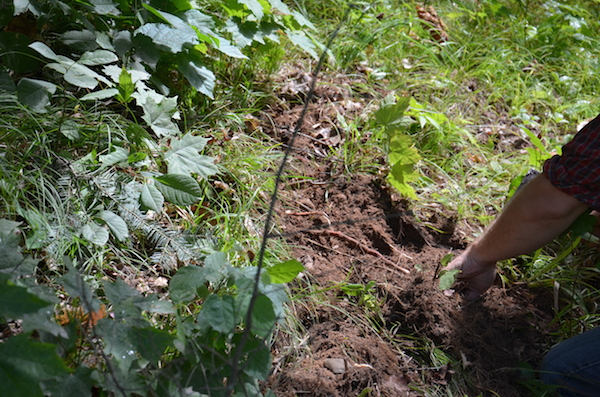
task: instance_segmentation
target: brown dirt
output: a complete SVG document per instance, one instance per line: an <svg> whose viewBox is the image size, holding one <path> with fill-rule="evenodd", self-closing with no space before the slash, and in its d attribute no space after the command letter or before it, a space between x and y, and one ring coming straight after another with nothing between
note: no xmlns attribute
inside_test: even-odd
<svg viewBox="0 0 600 397"><path fill-rule="evenodd" d="M299 326L301 336L280 335L274 346L275 370L268 383L278 396L419 396L439 390L440 396L448 383L468 379L470 383L460 386L469 395L496 395L508 397L526 394L516 381L518 374L515 369L519 363L525 362L536 368L546 347L551 312L545 300L523 286L495 286L476 303L461 309L459 295L448 297L438 289L435 275L440 259L452 250L465 248L454 218L441 210L420 221L411 214L411 203L396 196L377 175L348 175L340 161L331 154L346 138L335 116L338 112L349 118L365 109L362 100L351 95L353 85L363 83L359 75L356 81L343 77L333 78L318 89L294 148L278 213L283 237L307 270L297 287L311 283L313 289L328 289L321 304L297 302L293 307ZM272 108L269 125L262 123L267 133L288 145L302 105L292 100L296 94L302 99L307 90L307 77L291 68L285 76L281 105ZM372 306L344 294L338 286L345 282L365 285L373 280L377 284L368 296L377 296L379 304ZM325 363L330 358L345 359L345 373L334 374ZM449 363L431 357L441 352L453 358ZM360 393L370 389L369 395Z"/></svg>

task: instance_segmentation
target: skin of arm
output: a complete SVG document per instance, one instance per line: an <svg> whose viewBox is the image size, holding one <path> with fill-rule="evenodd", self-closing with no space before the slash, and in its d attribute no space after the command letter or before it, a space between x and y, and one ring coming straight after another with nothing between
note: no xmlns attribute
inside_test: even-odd
<svg viewBox="0 0 600 397"><path fill-rule="evenodd" d="M495 266L496 262L532 252L547 244L563 232L582 214L589 208L586 204L554 187L544 174L540 174L528 183L514 195L502 212L482 236L469 246L461 255L457 257L448 265L448 269L460 269L458 279L466 283L464 294L465 300L472 301L476 299L490 287L495 277Z"/></svg>

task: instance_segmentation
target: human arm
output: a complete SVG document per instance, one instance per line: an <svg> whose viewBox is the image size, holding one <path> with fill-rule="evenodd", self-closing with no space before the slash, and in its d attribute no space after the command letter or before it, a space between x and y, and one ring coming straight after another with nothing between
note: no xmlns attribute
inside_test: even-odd
<svg viewBox="0 0 600 397"><path fill-rule="evenodd" d="M480 238L473 243L459 256L448 265L448 269L459 269L458 279L466 283L464 296L467 301L474 300L492 285L495 275L495 266L497 262L534 251L548 243L564 231L583 213L589 208L586 204L554 187L543 173L532 180L516 193L499 216Z"/></svg>

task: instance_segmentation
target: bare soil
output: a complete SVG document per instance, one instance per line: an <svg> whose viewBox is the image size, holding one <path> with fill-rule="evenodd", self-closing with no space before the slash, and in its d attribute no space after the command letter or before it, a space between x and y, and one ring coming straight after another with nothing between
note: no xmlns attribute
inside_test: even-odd
<svg viewBox="0 0 600 397"><path fill-rule="evenodd" d="M277 212L283 238L306 269L295 290L309 283L316 289L326 290L322 304L304 304L301 299L293 305L301 334L301 338L281 334L274 345L275 369L268 383L278 396L418 396L436 394L441 396L448 382L462 382L461 387L469 396L490 395L506 397L528 395L519 383L518 365L525 362L535 369L548 346L548 325L552 317L549 298L524 286L494 286L478 301L464 308L459 295L446 296L438 287L436 276L440 260L445 254L465 248L464 233L459 233L455 217L443 208L418 219L411 213L412 202L400 198L388 189L382 175L349 174L334 152L347 138L336 117L339 112L349 119L363 110L367 99L351 88L364 83L358 75L352 78L337 76L320 85L310 105L301 133L293 143L291 139L308 87L308 76L291 68L282 74L281 103L270 110L269 123L260 123L267 133L284 144L293 144L294 150L287 169L287 177ZM366 298L377 297L377 308L343 293L339 287L343 282L366 285L371 281L377 282ZM342 370L331 370L331 359L343 360ZM432 358L442 352L452 360Z"/></svg>

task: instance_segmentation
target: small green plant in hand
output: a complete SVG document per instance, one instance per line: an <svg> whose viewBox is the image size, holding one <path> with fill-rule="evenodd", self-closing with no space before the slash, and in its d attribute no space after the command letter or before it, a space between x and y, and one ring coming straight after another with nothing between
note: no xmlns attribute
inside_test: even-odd
<svg viewBox="0 0 600 397"><path fill-rule="evenodd" d="M443 291L449 289L453 286L456 281L457 276L461 271L458 269L444 269L450 263L454 256L453 254L447 254L441 259L440 264L442 268L439 274L439 289Z"/></svg>

